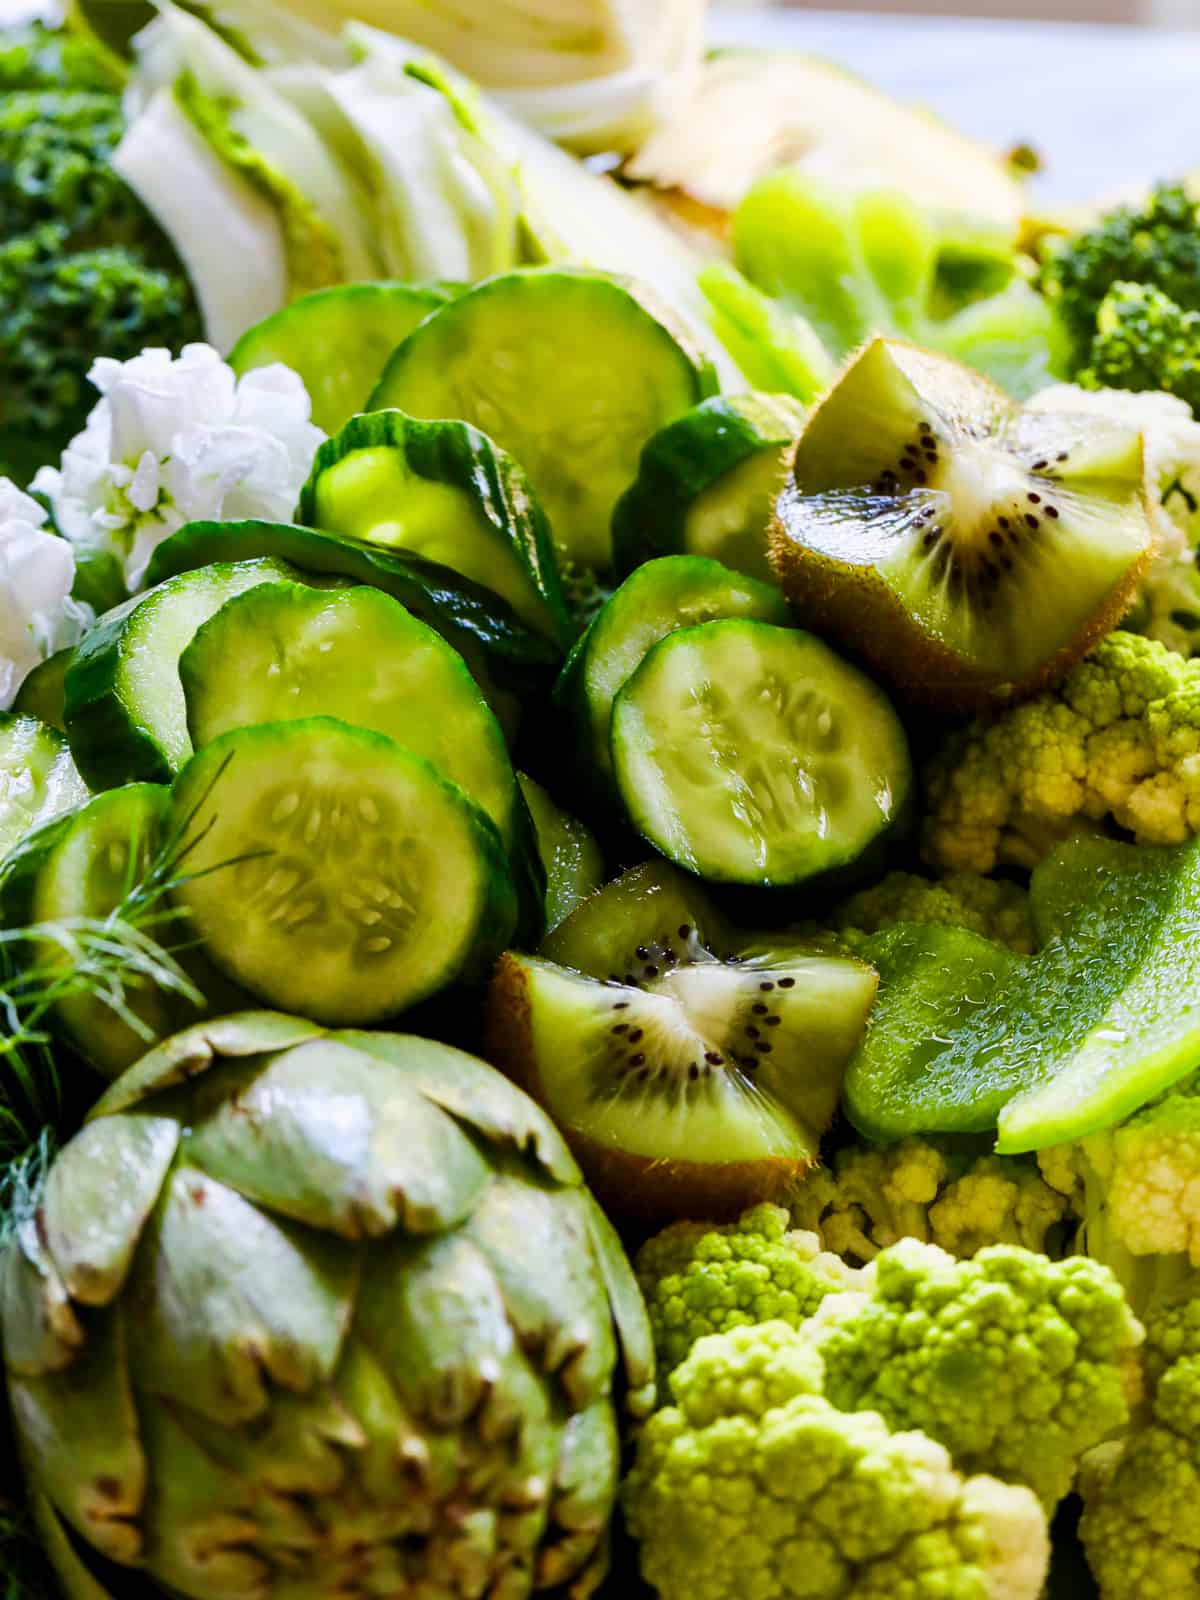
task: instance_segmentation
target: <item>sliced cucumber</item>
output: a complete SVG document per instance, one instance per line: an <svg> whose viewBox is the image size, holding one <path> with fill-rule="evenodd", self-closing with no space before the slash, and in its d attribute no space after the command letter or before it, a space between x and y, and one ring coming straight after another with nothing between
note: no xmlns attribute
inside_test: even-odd
<svg viewBox="0 0 1200 1600"><path fill-rule="evenodd" d="M717 389L715 374L624 281L583 269L533 268L496 276L430 316L403 343L391 358L370 401L372 409L395 407L417 417L455 417L474 424L515 456L528 474L548 514L556 542L568 561L584 567L606 568L611 562L610 522L614 502L636 476L639 453L651 435Z"/></svg>
<svg viewBox="0 0 1200 1600"><path fill-rule="evenodd" d="M213 962L268 1004L323 1023L365 1023L392 1016L459 979L482 976L513 934L517 901L499 837L483 811L419 757L381 736L323 716L305 720L239 729L222 736L193 757L174 784L173 817L194 829L188 879L176 891Z"/></svg>
<svg viewBox="0 0 1200 1600"><path fill-rule="evenodd" d="M184 527L157 547L147 571L148 584L213 563L262 556L278 557L305 573L343 576L388 592L421 620L429 624L459 651L511 738L519 720L520 702L541 687L545 672L558 666L560 653L556 645L525 627L498 598L448 568L338 535L287 524L250 520L231 522L195 522Z"/></svg>
<svg viewBox="0 0 1200 1600"><path fill-rule="evenodd" d="M710 398L657 434L643 449L637 479L616 504L613 516L613 556L617 570L626 574L652 557L683 553L712 557L740 573L775 582L767 556L767 530L786 471L786 452L801 430L805 408L787 395L752 394Z"/></svg>
<svg viewBox="0 0 1200 1600"><path fill-rule="evenodd" d="M545 873L545 930L550 933L604 882L604 856L594 837L584 824L557 806L545 789L526 774L518 773L518 779L535 831L537 848Z"/></svg>
<svg viewBox="0 0 1200 1600"><path fill-rule="evenodd" d="M300 298L242 333L228 359L235 372L243 373L278 361L300 374L312 401L312 421L332 435L353 415L363 410L390 354L425 317L454 297L452 291L443 285L391 283L350 283L318 290Z"/></svg>
<svg viewBox="0 0 1200 1600"><path fill-rule="evenodd" d="M262 559L218 564L174 578L109 613L82 641L65 676L65 721L73 755L81 772L95 790L135 781L164 782L181 769L192 752L177 662L198 628L232 596L262 583L299 576L281 560Z"/></svg>
<svg viewBox="0 0 1200 1600"><path fill-rule="evenodd" d="M389 549L399 549L442 564L499 595L524 622L565 648L575 633L564 597L549 526L525 475L515 461L469 424L450 421L417 421L395 410L357 416L320 448L300 498L298 517L304 523Z"/></svg>
<svg viewBox="0 0 1200 1600"><path fill-rule="evenodd" d="M492 819L507 849L516 844L523 804L501 730L460 657L439 635L382 592L363 586L328 593L292 583L271 583L232 598L200 627L182 654L178 666L192 745L200 750L231 729L326 715L389 737L419 755L464 792Z"/></svg>
<svg viewBox="0 0 1200 1600"><path fill-rule="evenodd" d="M136 784L95 796L84 805L38 829L5 861L0 896L6 926L30 926L109 916L142 879L165 836L169 791L160 785ZM113 1078L144 1053L153 1041L168 1035L195 1018L197 1010L181 995L129 977L112 995L135 1021L127 1021L96 991L64 999L54 1007L53 1022L102 1075ZM39 937L28 945L28 961L51 975L72 960L70 945Z"/></svg>
<svg viewBox="0 0 1200 1600"><path fill-rule="evenodd" d="M37 826L86 800L89 792L77 769L66 739L56 730L32 716L0 712L0 860Z"/></svg>
<svg viewBox="0 0 1200 1600"><path fill-rule="evenodd" d="M57 652L34 668L25 678L13 701L13 712L35 717L50 727L65 733L64 709L65 703L65 673L74 656L74 646Z"/></svg>
<svg viewBox="0 0 1200 1600"><path fill-rule="evenodd" d="M581 743L580 758L599 775L611 778L610 727L613 702L622 686L636 670L650 649L672 631L722 618L747 617L784 626L791 620L788 608L778 588L739 575L712 560L694 556L671 556L648 562L633 573L608 600L574 648L555 689L555 700L569 715Z"/></svg>
<svg viewBox="0 0 1200 1600"><path fill-rule="evenodd" d="M617 784L632 824L653 846L682 867L716 881L766 887L789 886L852 862L903 818L913 784L905 733L889 701L871 681L809 633L753 621L725 620L679 630L656 644L617 696L612 719L611 746Z"/></svg>

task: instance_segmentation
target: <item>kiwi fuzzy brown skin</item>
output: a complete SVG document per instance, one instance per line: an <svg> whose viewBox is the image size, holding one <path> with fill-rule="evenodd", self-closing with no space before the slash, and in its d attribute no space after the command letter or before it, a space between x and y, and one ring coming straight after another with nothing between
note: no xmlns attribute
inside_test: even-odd
<svg viewBox="0 0 1200 1600"><path fill-rule="evenodd" d="M905 606L903 597L867 562L855 567L795 538L789 530L805 494L797 480L796 459L804 441L803 435L790 449L785 480L768 533L768 556L797 622L824 637L834 639L892 685L906 701L949 713L967 713L1001 706L1035 694L1055 682L1120 624L1136 602L1140 582L1156 550L1153 536L1097 602L1072 636L1044 656L1032 670L1011 678L969 660L925 627ZM876 341L872 340L849 356L838 378L809 418L806 433L840 383ZM1154 527L1147 490L1141 497L1150 530ZM886 343L900 349L916 349L896 339ZM997 390L998 400L1010 404Z"/></svg>
<svg viewBox="0 0 1200 1600"><path fill-rule="evenodd" d="M793 1160L777 1158L755 1162L685 1162L635 1156L566 1128L561 1129L600 1204L616 1215L632 1221L658 1222L679 1219L731 1221L747 1208L763 1201L779 1201L798 1188L817 1162L817 1154ZM521 967L510 955L500 957L489 993L484 1030L484 1057L544 1107L550 1103L536 1069L527 986Z"/></svg>

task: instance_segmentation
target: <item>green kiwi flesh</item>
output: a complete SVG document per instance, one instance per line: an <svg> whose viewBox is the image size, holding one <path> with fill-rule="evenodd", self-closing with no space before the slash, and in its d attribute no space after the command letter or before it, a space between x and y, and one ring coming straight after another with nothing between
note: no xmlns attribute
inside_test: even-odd
<svg viewBox="0 0 1200 1600"><path fill-rule="evenodd" d="M851 646L915 701L950 707L982 706L1033 691L1061 675L1123 617L1153 547L1141 434L1104 418L1020 409L986 379L951 359L888 339L874 339L857 354L811 417L798 442L771 533L772 560L800 621Z"/></svg>
<svg viewBox="0 0 1200 1600"><path fill-rule="evenodd" d="M637 868L590 898L547 941L543 958L504 956L489 996L488 1037L490 1057L539 1100L563 1129L600 1198L623 1213L648 1217L723 1216L788 1190L817 1158L820 1139L836 1110L845 1065L859 1042L878 986L874 969L850 957L799 944L743 957L716 954L738 939L682 875L658 864Z"/></svg>

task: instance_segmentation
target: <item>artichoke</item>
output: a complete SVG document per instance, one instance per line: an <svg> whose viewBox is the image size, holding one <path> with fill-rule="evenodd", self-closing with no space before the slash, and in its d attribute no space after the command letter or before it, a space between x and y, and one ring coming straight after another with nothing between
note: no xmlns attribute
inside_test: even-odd
<svg viewBox="0 0 1200 1600"><path fill-rule="evenodd" d="M419 1037L332 1031L278 1014L252 1013L195 1026L152 1051L113 1085L50 1170L36 1208L18 1220L0 1258L0 1318L12 1411L47 1546L70 1595L96 1600L142 1592L132 1567L174 1596L208 1600L514 1600L549 1587L583 1597L601 1580L619 1467L615 1385L635 1415L652 1406L653 1364L646 1316L626 1258L554 1127L524 1094L474 1057Z"/></svg>

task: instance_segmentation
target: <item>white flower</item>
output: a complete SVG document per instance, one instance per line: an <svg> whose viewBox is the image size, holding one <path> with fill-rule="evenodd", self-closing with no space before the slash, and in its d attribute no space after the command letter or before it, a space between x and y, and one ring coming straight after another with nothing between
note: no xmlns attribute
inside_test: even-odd
<svg viewBox="0 0 1200 1600"><path fill-rule="evenodd" d="M178 528L191 520L259 517L269 520L289 520L323 434L310 420L310 400L299 375L278 364L237 377L213 347L193 343L175 360L166 349L148 349L125 363L105 358L95 361L89 377L102 394L84 429L65 450L60 469L42 469L34 485L50 495L60 529L75 544L107 547L120 559L130 591L139 587L154 548Z"/></svg>
<svg viewBox="0 0 1200 1600"><path fill-rule="evenodd" d="M46 517L41 505L5 478L0 478L0 707L8 708L28 673L50 654L75 644L93 619L90 608L69 598L76 570L72 545L44 528Z"/></svg>

